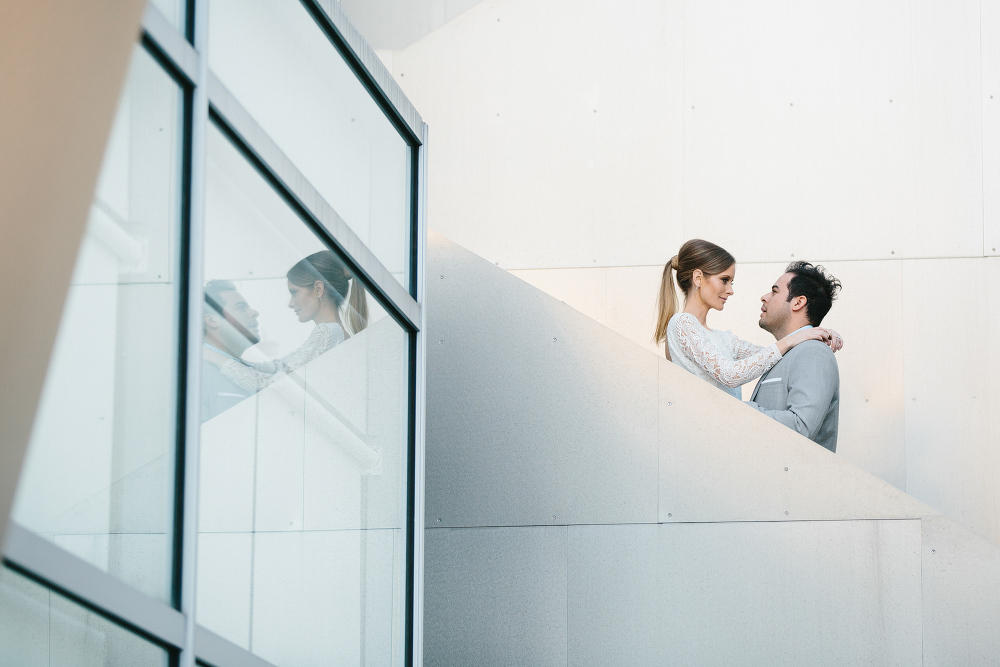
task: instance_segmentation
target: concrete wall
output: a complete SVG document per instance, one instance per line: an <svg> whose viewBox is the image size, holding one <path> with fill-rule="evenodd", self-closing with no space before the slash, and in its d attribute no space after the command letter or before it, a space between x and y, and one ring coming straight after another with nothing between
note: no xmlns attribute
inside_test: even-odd
<svg viewBox="0 0 1000 667"><path fill-rule="evenodd" d="M833 454L477 256L437 236L431 239L428 261L428 351L426 495L425 665L741 664L746 665L991 665L1000 660L1000 642L992 629L1000 619L1000 548L844 459Z"/></svg>
<svg viewBox="0 0 1000 667"><path fill-rule="evenodd" d="M990 336L996 316L990 291L1000 245L1000 8L998 0L840 2L643 0L625 5L593 1L486 0L408 47L383 54L399 83L433 129L429 214L431 227L648 348L660 268L686 238L703 237L726 246L740 261L735 298L709 322L755 340L768 340L756 327L757 299L792 258L825 262L845 284L843 296L827 320L848 342L838 357L842 372L842 456L998 543L1000 455L996 454L990 379L1000 373Z"/></svg>

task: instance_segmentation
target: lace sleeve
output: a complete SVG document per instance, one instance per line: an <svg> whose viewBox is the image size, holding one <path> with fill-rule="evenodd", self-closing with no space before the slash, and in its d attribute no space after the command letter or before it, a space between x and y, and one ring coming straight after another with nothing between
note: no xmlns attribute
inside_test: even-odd
<svg viewBox="0 0 1000 667"><path fill-rule="evenodd" d="M275 362L262 362L258 364L248 365L234 359L229 359L220 369L223 376L228 378L241 387L252 392L256 392L281 379L286 374L279 372L270 372L257 368L258 365L265 366Z"/></svg>
<svg viewBox="0 0 1000 667"><path fill-rule="evenodd" d="M221 369L222 374L244 388L256 392L273 383L344 341L344 333L342 327L319 325L314 328L307 340L299 348L285 356L275 360L263 362L249 362L243 363L231 359L224 364Z"/></svg>
<svg viewBox="0 0 1000 667"><path fill-rule="evenodd" d="M307 340L296 350L281 358L265 362L250 362L254 369L265 373L292 372L344 341L344 333L342 328L338 326L317 325L313 330Z"/></svg>
<svg viewBox="0 0 1000 667"><path fill-rule="evenodd" d="M766 348L766 346L760 346L734 335L732 337L735 355L738 360L760 352Z"/></svg>
<svg viewBox="0 0 1000 667"><path fill-rule="evenodd" d="M709 338L707 333L694 316L685 313L677 322L678 339L685 354L701 367L715 380L726 386L735 388L758 377L771 368L781 357L776 345L766 347L735 361L722 354Z"/></svg>

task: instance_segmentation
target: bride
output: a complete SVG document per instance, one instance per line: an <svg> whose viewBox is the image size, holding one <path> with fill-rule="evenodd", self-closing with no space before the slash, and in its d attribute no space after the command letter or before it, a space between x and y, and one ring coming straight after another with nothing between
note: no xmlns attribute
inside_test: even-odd
<svg viewBox="0 0 1000 667"><path fill-rule="evenodd" d="M692 239L683 244L678 253L664 267L658 301L658 312L654 340L658 343L666 342L665 351L667 359L739 399L741 395L740 386L759 377L772 367L788 350L808 340L818 340L828 343L835 352L842 346L842 339L832 330L817 327L798 330L767 346L759 346L736 336L730 332L710 329L707 323L708 312L713 309L721 311L732 294L736 268L734 257L718 245L699 239ZM684 295L684 309L679 313L674 277L675 272L677 284Z"/></svg>
<svg viewBox="0 0 1000 667"><path fill-rule="evenodd" d="M305 342L296 350L278 359L262 362L253 362L231 359L219 360L222 374L243 388L256 392L328 351L351 335L359 332L367 326L368 312L365 289L338 257L329 251L319 251L297 262L286 274L287 286L290 296L288 307L294 311L300 322L312 322L316 325ZM341 310L346 310L345 317L341 317Z"/></svg>

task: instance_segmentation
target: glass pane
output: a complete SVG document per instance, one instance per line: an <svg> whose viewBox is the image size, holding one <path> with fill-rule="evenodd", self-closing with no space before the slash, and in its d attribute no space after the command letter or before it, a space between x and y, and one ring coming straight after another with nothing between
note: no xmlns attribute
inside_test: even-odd
<svg viewBox="0 0 1000 667"><path fill-rule="evenodd" d="M386 268L405 286L409 286L410 190L410 148L298 0L212 0L210 7L210 65L213 71Z"/></svg>
<svg viewBox="0 0 1000 667"><path fill-rule="evenodd" d="M108 145L85 236L75 268L19 487L13 514L15 520L89 562L157 598L169 599L177 379L177 275L176 240L180 207L182 93L176 84L143 49L137 47Z"/></svg>
<svg viewBox="0 0 1000 667"><path fill-rule="evenodd" d="M187 0L149 0L151 4L159 10L181 34L185 34L185 27L187 12Z"/></svg>
<svg viewBox="0 0 1000 667"><path fill-rule="evenodd" d="M45 667L52 665L72 665L81 667L146 666L166 667L170 661L166 651L119 626L7 568L0 568L0 666Z"/></svg>
<svg viewBox="0 0 1000 667"><path fill-rule="evenodd" d="M209 131L206 213L206 289L203 376L197 617L199 623L277 665L352 665L399 664L405 539L404 498L407 449L409 336L354 279L218 130Z"/></svg>

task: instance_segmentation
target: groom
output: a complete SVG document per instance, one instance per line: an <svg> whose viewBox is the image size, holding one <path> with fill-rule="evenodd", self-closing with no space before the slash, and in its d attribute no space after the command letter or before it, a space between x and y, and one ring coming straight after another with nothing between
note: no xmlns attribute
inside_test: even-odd
<svg viewBox="0 0 1000 667"><path fill-rule="evenodd" d="M832 452L836 452L839 410L839 373L834 354L828 345L813 339L800 344L787 352L759 381L748 404L752 407L804 435ZM768 292L761 297L762 305L759 326L779 339L804 327L818 326L831 307L842 284L820 267L804 261L790 264Z"/></svg>
<svg viewBox="0 0 1000 667"><path fill-rule="evenodd" d="M204 422L236 405L254 393L238 385L231 379L222 374L221 364L213 363L206 358L210 355L223 360L230 358L244 364L242 354L250 347L261 341L257 318L260 313L251 307L232 282L225 280L211 280L204 288L204 343L201 384L201 421Z"/></svg>

